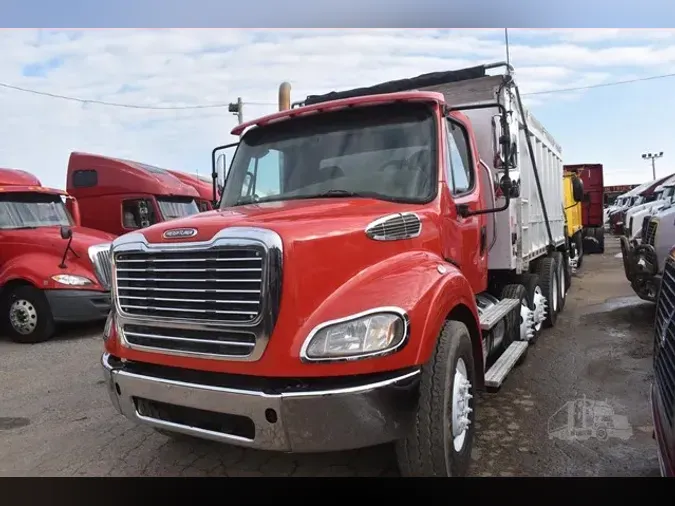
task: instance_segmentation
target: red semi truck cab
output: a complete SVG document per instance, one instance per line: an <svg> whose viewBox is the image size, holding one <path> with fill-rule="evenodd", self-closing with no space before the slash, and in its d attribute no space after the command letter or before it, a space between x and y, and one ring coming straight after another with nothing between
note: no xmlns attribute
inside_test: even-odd
<svg viewBox="0 0 675 506"><path fill-rule="evenodd" d="M195 188L199 194L197 201L200 212L212 210L219 199L219 193L216 188L214 195L214 189L212 181L210 177L204 177L194 174L189 174L184 172L173 170L169 170L170 173L184 183Z"/></svg>
<svg viewBox="0 0 675 506"><path fill-rule="evenodd" d="M112 404L125 416L168 435L181 433L240 446L290 452L332 451L395 442L400 470L407 475L466 475L475 427L474 395L479 388L498 387L543 328L553 326L566 292L565 243L560 148L548 132L523 108L510 71L503 75L485 75L494 65L430 75L325 97L308 97L305 104L239 126L231 133L242 138L230 165L220 208L118 237L112 248L114 304L104 330L102 364ZM521 191L532 212L522 211Z"/></svg>
<svg viewBox="0 0 675 506"><path fill-rule="evenodd" d="M82 215L83 225L88 227L118 235L143 228L159 222L192 215L201 211L198 202L201 197L199 191L192 185L185 183L165 169L138 162L92 154L72 152L69 159L67 174L67 192L78 200Z"/></svg>
<svg viewBox="0 0 675 506"><path fill-rule="evenodd" d="M60 190L43 187L38 179L25 171L13 169L0 169L0 319L6 333L16 342L33 343L47 340L53 335L55 324L87 322L106 319L110 308L110 282L109 251L113 235L80 226L77 202L73 197Z"/></svg>

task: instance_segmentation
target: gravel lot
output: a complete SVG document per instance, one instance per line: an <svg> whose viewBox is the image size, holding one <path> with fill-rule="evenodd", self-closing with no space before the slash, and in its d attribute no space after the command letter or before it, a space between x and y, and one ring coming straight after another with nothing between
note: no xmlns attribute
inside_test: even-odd
<svg viewBox="0 0 675 506"><path fill-rule="evenodd" d="M560 314L556 329L545 331L523 365L510 374L499 393L482 395L478 403L478 435L474 449L472 474L482 476L659 476L649 405L651 365L653 305L635 298L623 274L617 242L608 240L606 255L587 256L580 274L575 276L564 313ZM221 476L396 475L395 459L390 446L330 454L290 455L241 449L207 442L178 442L131 423L113 410L104 386L98 363L102 347L100 338L101 326L66 330L50 342L36 345L18 345L0 338L0 476L135 476L216 475ZM587 406L603 409L612 421L627 416L628 427L611 432L604 441L599 430L582 440L579 433L568 432L567 403L585 397Z"/></svg>

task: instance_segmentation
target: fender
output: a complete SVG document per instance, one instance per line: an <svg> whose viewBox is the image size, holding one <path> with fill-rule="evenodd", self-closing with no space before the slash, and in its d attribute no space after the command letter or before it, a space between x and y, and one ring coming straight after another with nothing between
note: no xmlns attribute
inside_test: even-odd
<svg viewBox="0 0 675 506"><path fill-rule="evenodd" d="M428 251L409 251L389 258L366 269L341 287L323 302L300 329L292 346L292 355L298 357L305 338L315 326L327 321L344 317L378 307L395 306L407 311L410 321L410 332L409 341L405 347L393 355L356 361L351 363L358 368L361 363L368 372L389 370L426 363L430 357L443 324L449 315L458 307L472 335L479 339L473 346L479 351L477 367L482 370L482 352L477 310L474 295L468 282L459 269L439 256ZM358 374L357 370L348 374Z"/></svg>
<svg viewBox="0 0 675 506"><path fill-rule="evenodd" d="M37 288L42 290L51 289L63 289L74 288L56 283L51 277L56 274L68 274L84 276L94 281L94 285L76 288L83 289L99 288L96 278L92 278L92 274L81 268L73 262L69 262L67 270L58 268L61 258L51 254L46 254L41 252L18 255L10 259L0 266L0 286L3 286L12 281L19 280L28 282Z"/></svg>

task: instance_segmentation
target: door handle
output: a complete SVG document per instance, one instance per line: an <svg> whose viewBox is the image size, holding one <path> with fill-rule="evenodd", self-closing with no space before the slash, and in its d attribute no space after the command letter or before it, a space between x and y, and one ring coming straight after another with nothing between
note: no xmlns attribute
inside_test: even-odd
<svg viewBox="0 0 675 506"><path fill-rule="evenodd" d="M480 230L480 253L482 256L485 252L487 244L487 230L486 226L482 226Z"/></svg>

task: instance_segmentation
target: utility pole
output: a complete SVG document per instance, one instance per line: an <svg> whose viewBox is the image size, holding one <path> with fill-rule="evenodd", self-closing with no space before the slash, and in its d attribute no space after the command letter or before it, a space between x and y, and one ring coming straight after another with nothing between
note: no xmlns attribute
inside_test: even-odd
<svg viewBox="0 0 675 506"><path fill-rule="evenodd" d="M644 153L641 155L643 160L649 160L651 161L653 176L653 180L656 180L655 159L660 158L662 157L664 153L663 152L660 152L656 153Z"/></svg>
<svg viewBox="0 0 675 506"><path fill-rule="evenodd" d="M236 103L230 103L228 106L228 111L236 115L238 119L238 124L243 124L243 102L241 97L238 98Z"/></svg>

